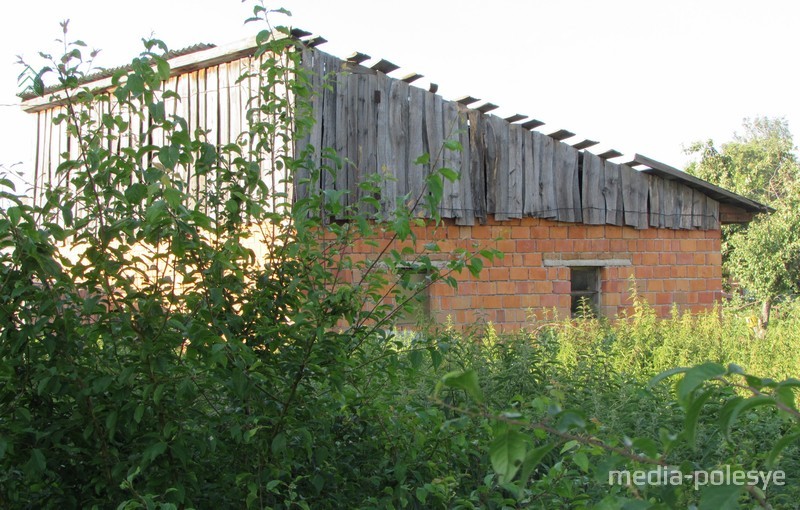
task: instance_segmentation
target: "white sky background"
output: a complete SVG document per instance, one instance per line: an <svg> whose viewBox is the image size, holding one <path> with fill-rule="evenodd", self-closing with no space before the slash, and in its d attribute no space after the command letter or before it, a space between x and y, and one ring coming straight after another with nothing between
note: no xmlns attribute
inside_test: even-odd
<svg viewBox="0 0 800 510"><path fill-rule="evenodd" d="M548 133L564 128L576 133L572 143L588 138L602 142L593 151L615 148L627 156L636 152L683 169L689 158L681 149L693 141L712 138L719 143L729 140L744 118L761 115L786 117L793 131L800 127L800 102L797 97L800 3L792 0L726 1L673 0L666 2L627 0L444 1L284 0L267 6L288 8L295 16L274 20L311 31L331 41L319 49L343 58L356 50L400 64L395 78L415 70L439 85L439 93L449 100L468 94L500 105L496 115L526 114L547 123L538 130ZM84 0L43 0L33 3L7 3L0 21L0 164L30 171L35 149L35 116L22 113L18 106L16 78L22 68L14 64L17 54L38 65L37 51L58 52L59 21L71 18L69 38L83 40L102 51L95 63L108 67L124 64L141 50L141 38L154 34L175 50L200 42L226 44L256 32L262 25L242 25L253 5L235 0L138 0L134 2Z"/></svg>

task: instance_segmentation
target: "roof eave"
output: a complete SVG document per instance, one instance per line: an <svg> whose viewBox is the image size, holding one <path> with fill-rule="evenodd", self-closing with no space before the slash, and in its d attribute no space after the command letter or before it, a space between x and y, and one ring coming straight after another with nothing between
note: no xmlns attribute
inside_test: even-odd
<svg viewBox="0 0 800 510"><path fill-rule="evenodd" d="M775 209L763 204L720 187L673 167L637 153L634 157L633 162L649 167L640 171L647 174L657 175L665 179L678 181L692 188L700 191L718 202L730 204L743 209L748 212L757 213L774 213Z"/></svg>

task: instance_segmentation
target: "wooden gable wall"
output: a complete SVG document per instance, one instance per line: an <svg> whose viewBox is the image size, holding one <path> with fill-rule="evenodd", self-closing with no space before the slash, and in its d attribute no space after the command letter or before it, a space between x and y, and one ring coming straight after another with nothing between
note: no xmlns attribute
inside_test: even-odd
<svg viewBox="0 0 800 510"><path fill-rule="evenodd" d="M425 177L434 165L460 170L460 181L446 183L440 213L443 218L453 218L459 225L472 225L477 220L484 223L490 214L500 221L528 216L575 223L622 225L643 229L654 227L676 229L719 229L719 202L681 183L642 173L626 165L620 165L493 115L469 108L375 70L344 61L314 49L305 49L302 64L310 72L313 89L317 92L312 101L316 124L309 135L297 142L298 150L313 146L312 165L335 165L323 157L320 148L332 147L346 163L333 180L326 173L315 186L347 192L342 198L343 204L353 204L362 192L358 185L377 172L381 177L380 201L385 212L391 213L398 198L407 195L410 206L424 190ZM457 140L463 148L461 152L442 150L445 140ZM417 157L425 153L430 154L430 164L416 164ZM305 189L296 190L302 197Z"/></svg>

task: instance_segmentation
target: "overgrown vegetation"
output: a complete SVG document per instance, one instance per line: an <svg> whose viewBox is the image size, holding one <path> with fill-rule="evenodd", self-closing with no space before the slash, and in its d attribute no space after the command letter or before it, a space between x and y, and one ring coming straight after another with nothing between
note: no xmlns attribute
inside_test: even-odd
<svg viewBox="0 0 800 510"><path fill-rule="evenodd" d="M366 213L376 202L365 201L342 211L323 191L296 201L266 184L285 171L289 179L337 172L341 164L315 169L304 155L291 156L291 137L307 127L308 78L298 71L296 44L280 26L260 33L258 54L264 57L259 95L250 102L249 128L237 142L219 148L177 116L166 116L161 84L170 74L160 41L147 41L145 54L114 76L113 95L81 88L83 43L66 40L64 50L47 69L57 76L67 107L57 122L65 123L79 145L65 157L43 202L32 208L3 180L2 198L14 204L0 212L0 503L3 508L635 508L736 508L739 501L790 509L799 496L792 486L659 486L608 484L609 470L675 467L685 473L729 465L734 471L780 467L791 481L799 477L794 379L783 383L742 375L743 369L785 380L797 367L798 308L786 302L764 340L756 340L745 320L724 310L658 321L646 303L638 302L634 314L614 324L592 318L532 325L531 332L499 337L488 324L463 333L446 327L415 334L394 331L394 320L423 286L465 269L477 274L492 251L456 252L440 270L425 253L385 250L380 260L352 260L346 247L379 231L412 241L416 222L403 203L424 203L434 225L443 180L458 177L434 155L420 155L419 166L432 162L423 197L402 197L393 218ZM166 143L109 151L110 141L129 131L128 117L145 118ZM188 166L207 183L199 197L186 190L182 171ZM410 256L434 277L414 283L405 270ZM259 260L247 243L259 235L269 251ZM347 282L340 276L355 266L363 279ZM43 91L42 69L31 75L34 90ZM351 221L328 222L326 213L347 216ZM675 390L660 379L680 374ZM267 13L260 5L253 13L261 22Z"/></svg>

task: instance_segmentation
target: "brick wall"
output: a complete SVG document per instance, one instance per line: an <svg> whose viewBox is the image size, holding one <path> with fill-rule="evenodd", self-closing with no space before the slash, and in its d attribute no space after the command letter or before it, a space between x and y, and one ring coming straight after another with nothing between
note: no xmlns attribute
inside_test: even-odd
<svg viewBox="0 0 800 510"><path fill-rule="evenodd" d="M454 275L459 283L458 290L437 282L430 288L430 308L434 318L443 322L448 316L459 326L469 325L481 319L494 322L504 329L515 329L530 323L531 314L541 317L556 309L560 318L570 315L571 268L556 266L572 260L596 261L601 260L623 265L599 268L600 283L599 310L603 315L612 317L632 306L629 290L631 275L635 278L639 293L653 306L659 315L667 315L673 304L684 310L698 311L712 305L721 294L720 230L635 229L630 227L560 223L535 217L499 222L490 220L486 225L458 226L448 219L439 227L417 227L418 247L431 240L438 240L442 253L436 255L443 260L456 249L495 248L506 254L503 258L486 265L479 279L473 278L467 271ZM387 243L384 239L376 248L360 242L352 247L354 257L374 257ZM401 248L399 242L393 248Z"/></svg>

